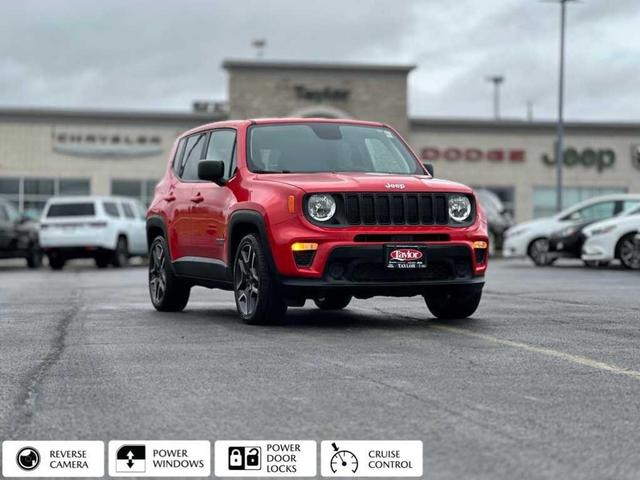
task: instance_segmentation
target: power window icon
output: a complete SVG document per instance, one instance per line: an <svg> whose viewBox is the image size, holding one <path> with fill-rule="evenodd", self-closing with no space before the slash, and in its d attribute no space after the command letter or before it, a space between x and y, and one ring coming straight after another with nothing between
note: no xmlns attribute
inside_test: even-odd
<svg viewBox="0 0 640 480"><path fill-rule="evenodd" d="M123 445L118 449L116 457L116 472L123 473L128 473L132 472L139 473L144 473L146 470L146 449L145 445Z"/></svg>
<svg viewBox="0 0 640 480"><path fill-rule="evenodd" d="M242 447L229 447L228 454L228 464L229 470L261 470L261 447Z"/></svg>

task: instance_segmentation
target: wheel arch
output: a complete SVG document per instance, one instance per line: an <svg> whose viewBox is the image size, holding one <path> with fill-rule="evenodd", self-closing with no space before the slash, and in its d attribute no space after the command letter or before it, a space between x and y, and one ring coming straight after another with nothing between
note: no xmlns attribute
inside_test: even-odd
<svg viewBox="0 0 640 480"><path fill-rule="evenodd" d="M533 243L539 240L549 240L549 237L544 235L536 235L529 241L526 248L526 252L527 256L531 257L531 250Z"/></svg>
<svg viewBox="0 0 640 480"><path fill-rule="evenodd" d="M638 230L630 230L620 236L616 242L614 252L614 258L616 259L620 259L620 252L622 243L624 239L630 236L632 237L639 233Z"/></svg>
<svg viewBox="0 0 640 480"><path fill-rule="evenodd" d="M152 216L146 219L146 224L147 246L149 249L153 241L157 236L163 236L168 243L167 231L166 226L164 221L161 217L157 216Z"/></svg>
<svg viewBox="0 0 640 480"><path fill-rule="evenodd" d="M228 225L228 230L226 245L226 256L228 263L228 270L230 275L233 270L233 263L237 247L244 236L251 233L257 233L258 237L265 249L266 256L271 270L276 276L278 273L273 257L264 217L260 212L253 210L237 210L231 216Z"/></svg>

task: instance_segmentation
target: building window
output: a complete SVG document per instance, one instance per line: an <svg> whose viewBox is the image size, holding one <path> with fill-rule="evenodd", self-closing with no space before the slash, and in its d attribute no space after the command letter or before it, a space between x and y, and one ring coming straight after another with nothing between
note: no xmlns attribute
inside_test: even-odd
<svg viewBox="0 0 640 480"><path fill-rule="evenodd" d="M152 201L155 191L157 180L123 179L112 179L111 184L111 191L112 195L128 197L134 198L140 200L144 205L148 206Z"/></svg>
<svg viewBox="0 0 640 480"><path fill-rule="evenodd" d="M86 178L62 178L40 177L0 177L0 196L12 202L21 212L34 219L39 217L46 202L50 197L58 195L90 195L90 180Z"/></svg>
<svg viewBox="0 0 640 480"><path fill-rule="evenodd" d="M627 189L623 187L563 187L563 208L567 208L577 203L596 196L611 194L626 193ZM555 187L535 187L533 198L533 217L536 218L551 216L556 213L556 191Z"/></svg>

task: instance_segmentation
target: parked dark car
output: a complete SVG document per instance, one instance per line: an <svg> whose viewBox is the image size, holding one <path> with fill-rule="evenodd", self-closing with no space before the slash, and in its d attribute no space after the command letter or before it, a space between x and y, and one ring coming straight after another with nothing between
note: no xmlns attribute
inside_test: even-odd
<svg viewBox="0 0 640 480"><path fill-rule="evenodd" d="M512 215L506 209L502 201L493 191L483 188L475 189L476 196L486 212L489 230L489 243L490 245L489 254L492 255L497 251L501 251L503 246L504 234L514 223Z"/></svg>
<svg viewBox="0 0 640 480"><path fill-rule="evenodd" d="M39 268L42 264L42 252L39 245L38 238L38 223L23 215L21 215L12 203L0 198L0 259L15 258L25 258L30 268Z"/></svg>
<svg viewBox="0 0 640 480"><path fill-rule="evenodd" d="M587 238L583 230L590 225L603 220L624 215L635 210L638 205L637 201L624 202L620 201L616 201L608 208L594 211L594 215L586 217L576 217L574 223L560 230L553 232L549 238L549 248L547 254L548 264L551 264L560 258L581 258L582 254L582 248ZM585 261L586 266L595 266L603 264L596 261Z"/></svg>
<svg viewBox="0 0 640 480"><path fill-rule="evenodd" d="M561 230L552 233L549 239L549 248L548 253L549 263L552 263L559 258L580 258L582 253L582 247L587 237L583 233L584 228L593 223L593 221L585 221L566 227Z"/></svg>

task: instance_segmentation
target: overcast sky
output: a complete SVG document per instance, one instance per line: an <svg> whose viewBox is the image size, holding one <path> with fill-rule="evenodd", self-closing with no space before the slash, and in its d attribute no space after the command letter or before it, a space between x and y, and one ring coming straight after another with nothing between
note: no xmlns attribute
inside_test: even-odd
<svg viewBox="0 0 640 480"><path fill-rule="evenodd" d="M537 0L230 0L0 0L0 107L52 107L118 109L188 110L193 99L226 99L226 76L220 65L224 58L255 58L251 39L267 38L264 60L290 60L417 64L409 79L410 114L414 116L490 117L492 113L491 85L484 80L488 74L503 74L506 78L502 94L503 116L524 118L528 99L533 102L535 118L552 118L555 114L559 18L559 5ZM585 0L568 5L566 114L569 119L640 120L640 0Z"/></svg>

